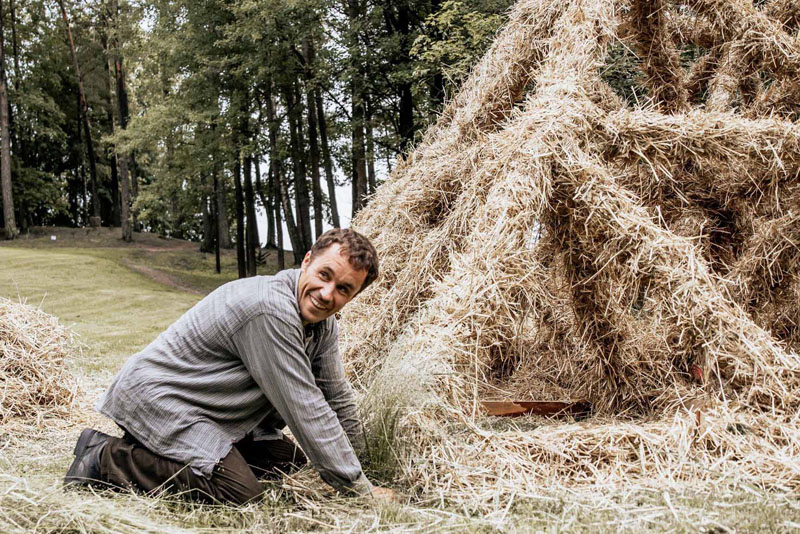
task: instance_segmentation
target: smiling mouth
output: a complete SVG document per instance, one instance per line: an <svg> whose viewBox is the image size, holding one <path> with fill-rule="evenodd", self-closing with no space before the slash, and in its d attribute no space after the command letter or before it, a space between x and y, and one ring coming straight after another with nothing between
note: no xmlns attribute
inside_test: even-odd
<svg viewBox="0 0 800 534"><path fill-rule="evenodd" d="M309 294L309 297L313 305L318 309L326 312L328 307L321 304L314 296Z"/></svg>

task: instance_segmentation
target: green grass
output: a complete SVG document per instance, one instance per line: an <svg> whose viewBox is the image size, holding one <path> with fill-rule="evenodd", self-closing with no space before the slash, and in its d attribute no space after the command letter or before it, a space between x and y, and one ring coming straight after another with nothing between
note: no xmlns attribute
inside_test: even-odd
<svg viewBox="0 0 800 534"><path fill-rule="evenodd" d="M365 430L365 458L364 467L365 475L376 484L391 486L400 472L398 426L402 411L402 407L397 399L387 398L373 414L362 414L362 421L367 422Z"/></svg>
<svg viewBox="0 0 800 534"><path fill-rule="evenodd" d="M199 296L171 289L129 269L112 260L67 249L51 251L0 248L0 263L3 267L0 277L0 295L12 299L26 301L57 317L78 334L87 347L83 363L92 368L117 368L126 357L148 344L167 326L198 300Z"/></svg>

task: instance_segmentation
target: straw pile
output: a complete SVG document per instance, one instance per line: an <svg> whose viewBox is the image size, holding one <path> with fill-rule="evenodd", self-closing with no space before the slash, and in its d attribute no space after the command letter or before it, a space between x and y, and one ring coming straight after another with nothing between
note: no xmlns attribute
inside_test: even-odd
<svg viewBox="0 0 800 534"><path fill-rule="evenodd" d="M507 26L438 121L353 223L374 241L381 258L383 276L344 312L345 360L361 382L368 385L366 411L378 412L388 398L405 405L403 478L418 489L481 507L502 493L534 493L543 485L654 482L738 483L797 490L800 486L797 458L800 446L800 270L800 124L800 42L797 3L778 0L753 5L751 1L522 0L515 6ZM486 430L490 422L480 415L479 398L584 399L591 401L595 416L584 423L546 422L531 432ZM635 55L642 69L639 103L631 104L603 80L610 49L620 47Z"/></svg>
<svg viewBox="0 0 800 534"><path fill-rule="evenodd" d="M73 345L70 334L56 319L37 308L0 297L0 425L15 417L38 420L45 414L65 414L71 408L76 395L77 382L66 365Z"/></svg>

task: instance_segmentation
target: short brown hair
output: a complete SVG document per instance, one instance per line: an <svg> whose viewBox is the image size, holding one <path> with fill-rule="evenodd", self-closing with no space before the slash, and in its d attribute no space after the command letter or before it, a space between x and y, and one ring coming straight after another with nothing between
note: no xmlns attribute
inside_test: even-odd
<svg viewBox="0 0 800 534"><path fill-rule="evenodd" d="M335 244L340 244L341 252L347 257L350 264L357 269L367 271L367 275L359 291L362 291L372 283L379 275L379 264L376 250L369 240L361 234L351 229L334 228L322 234L313 245L310 251L311 262L317 254Z"/></svg>

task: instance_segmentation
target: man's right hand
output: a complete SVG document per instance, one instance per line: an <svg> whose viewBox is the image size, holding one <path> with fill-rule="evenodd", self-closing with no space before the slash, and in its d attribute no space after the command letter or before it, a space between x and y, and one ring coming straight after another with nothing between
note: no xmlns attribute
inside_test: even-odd
<svg viewBox="0 0 800 534"><path fill-rule="evenodd" d="M372 497L377 501L384 503L395 503L399 502L398 495L392 489L384 487L373 486L371 492Z"/></svg>

